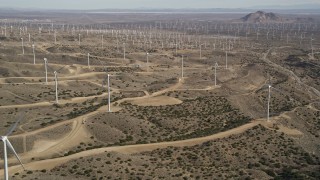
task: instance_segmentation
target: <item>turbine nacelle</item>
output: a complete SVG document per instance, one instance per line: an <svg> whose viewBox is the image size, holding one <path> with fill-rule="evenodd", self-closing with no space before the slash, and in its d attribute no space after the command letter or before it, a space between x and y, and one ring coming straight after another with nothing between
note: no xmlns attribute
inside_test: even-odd
<svg viewBox="0 0 320 180"><path fill-rule="evenodd" d="M8 140L7 136L1 136L1 141L5 141Z"/></svg>

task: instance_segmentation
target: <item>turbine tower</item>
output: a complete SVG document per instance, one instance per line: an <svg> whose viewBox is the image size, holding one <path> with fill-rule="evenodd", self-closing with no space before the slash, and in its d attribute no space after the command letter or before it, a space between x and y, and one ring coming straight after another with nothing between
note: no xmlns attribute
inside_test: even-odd
<svg viewBox="0 0 320 180"><path fill-rule="evenodd" d="M101 46L103 49L103 34L101 37Z"/></svg>
<svg viewBox="0 0 320 180"><path fill-rule="evenodd" d="M35 65L35 46L36 45L32 44L33 52L34 63Z"/></svg>
<svg viewBox="0 0 320 180"><path fill-rule="evenodd" d="M175 55L177 55L177 46L179 45L175 44Z"/></svg>
<svg viewBox="0 0 320 180"><path fill-rule="evenodd" d="M48 84L47 71L47 62L48 64L47 60L48 62L47 58L44 58L45 68L45 72L46 86Z"/></svg>
<svg viewBox="0 0 320 180"><path fill-rule="evenodd" d="M55 90L56 102L58 105L58 81L57 76L58 72L56 71L54 71L55 79Z"/></svg>
<svg viewBox="0 0 320 180"><path fill-rule="evenodd" d="M8 168L7 146L14 154L17 159L20 163L24 170L25 170L24 165L23 165L21 160L13 147L8 138L8 136L12 134L15 129L20 121L21 121L22 117L22 115L11 128L5 136L1 136L1 140L3 143L4 151L3 149L4 159L4 179L7 180L9 179Z"/></svg>
<svg viewBox="0 0 320 180"><path fill-rule="evenodd" d="M126 57L126 50L125 43L123 43L123 58L125 61Z"/></svg>
<svg viewBox="0 0 320 180"><path fill-rule="evenodd" d="M228 54L226 50L226 70L228 67Z"/></svg>
<svg viewBox="0 0 320 180"><path fill-rule="evenodd" d="M215 88L217 84L217 82L216 84L217 80L216 71L217 71L218 63L216 61L214 69L215 81Z"/></svg>
<svg viewBox="0 0 320 180"><path fill-rule="evenodd" d="M267 110L267 122L269 122L270 109L270 105L271 93L271 87L273 86L269 85L268 86L268 95Z"/></svg>
<svg viewBox="0 0 320 180"><path fill-rule="evenodd" d="M90 69L90 53L88 53L88 66Z"/></svg>
<svg viewBox="0 0 320 180"><path fill-rule="evenodd" d="M184 58L182 54L181 67L181 80L184 76L184 69L183 71L184 65L184 59L182 58Z"/></svg>
<svg viewBox="0 0 320 180"><path fill-rule="evenodd" d="M79 34L79 47L81 44L81 34Z"/></svg>
<svg viewBox="0 0 320 180"><path fill-rule="evenodd" d="M271 94L271 89L273 89L281 93L281 91L273 87L271 87L273 86L269 84L267 85L268 87L268 95L267 110L267 120L269 123L270 119L270 108Z"/></svg>
<svg viewBox="0 0 320 180"><path fill-rule="evenodd" d="M22 42L22 53L24 56L24 45L23 38L21 38Z"/></svg>
<svg viewBox="0 0 320 180"><path fill-rule="evenodd" d="M108 112L111 112L111 105L110 100L111 102L110 91L110 75L109 73L107 77L108 79L107 78L108 84Z"/></svg>
<svg viewBox="0 0 320 180"><path fill-rule="evenodd" d="M149 72L149 53L148 52L146 53L147 59L147 72Z"/></svg>

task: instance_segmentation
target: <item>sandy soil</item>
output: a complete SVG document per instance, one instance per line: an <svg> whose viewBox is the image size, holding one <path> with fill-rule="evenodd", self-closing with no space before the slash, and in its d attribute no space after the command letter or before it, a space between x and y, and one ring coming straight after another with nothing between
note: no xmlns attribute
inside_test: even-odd
<svg viewBox="0 0 320 180"><path fill-rule="evenodd" d="M164 96L159 96L155 97L152 97L144 99L140 99L136 100L128 101L129 102L136 105L141 106L158 106L171 105L180 104L183 102L180 100L172 97Z"/></svg>

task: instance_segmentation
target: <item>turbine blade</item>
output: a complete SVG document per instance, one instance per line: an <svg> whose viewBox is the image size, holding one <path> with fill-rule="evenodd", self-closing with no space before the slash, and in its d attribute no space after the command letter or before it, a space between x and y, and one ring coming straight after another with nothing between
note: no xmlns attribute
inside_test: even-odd
<svg viewBox="0 0 320 180"><path fill-rule="evenodd" d="M282 91L274 87L271 87L272 89L282 94L283 94Z"/></svg>
<svg viewBox="0 0 320 180"><path fill-rule="evenodd" d="M59 73L59 71L60 71L66 67L67 66L69 65L66 65L57 70L55 71Z"/></svg>
<svg viewBox="0 0 320 180"><path fill-rule="evenodd" d="M25 171L25 168L21 160L16 152L13 147L9 140L7 138L6 143L11 150L14 154L22 166Z"/></svg>
<svg viewBox="0 0 320 180"><path fill-rule="evenodd" d="M105 76L105 77L102 82L102 87L106 87L105 86L107 82L108 76Z"/></svg>
<svg viewBox="0 0 320 180"><path fill-rule="evenodd" d="M100 59L98 59L101 65L102 66L103 66L105 72L107 73L107 69L105 65L104 65Z"/></svg>
<svg viewBox="0 0 320 180"><path fill-rule="evenodd" d="M17 121L13 124L9 130L6 135L7 136L11 135L12 133L15 129L19 122L23 119L24 113L21 113L18 118Z"/></svg>
<svg viewBox="0 0 320 180"><path fill-rule="evenodd" d="M54 70L49 64L48 62L47 66L48 70L54 72Z"/></svg>
<svg viewBox="0 0 320 180"><path fill-rule="evenodd" d="M260 88L255 91L256 93L263 90L268 89L269 85L270 84L266 84L264 85Z"/></svg>

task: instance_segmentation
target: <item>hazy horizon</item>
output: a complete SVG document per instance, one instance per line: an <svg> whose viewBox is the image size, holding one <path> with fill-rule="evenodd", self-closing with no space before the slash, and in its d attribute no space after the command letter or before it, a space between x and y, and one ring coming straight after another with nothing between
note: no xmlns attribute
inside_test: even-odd
<svg viewBox="0 0 320 180"><path fill-rule="evenodd" d="M23 8L46 9L67 9L82 10L105 9L138 9L136 8L165 9L169 8L172 9L183 9L187 8L194 9L221 8L245 8L266 7L277 8L282 7L285 9L292 7L311 8L309 9L320 7L320 2L317 0L306 0L302 2L298 0L270 0L266 2L261 1L249 0L245 2L241 0L227 0L223 1L213 0L184 0L182 4L180 0L152 0L154 1L146 0L106 0L70 0L66 1L62 0L51 1L35 0L31 0L27 1L23 0L8 1L0 0L0 8Z"/></svg>

